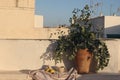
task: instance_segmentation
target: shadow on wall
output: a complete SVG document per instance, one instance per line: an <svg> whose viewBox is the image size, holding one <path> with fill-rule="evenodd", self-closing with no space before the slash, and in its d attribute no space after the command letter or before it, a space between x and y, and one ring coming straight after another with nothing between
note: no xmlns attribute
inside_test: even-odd
<svg viewBox="0 0 120 80"><path fill-rule="evenodd" d="M26 74L30 74L28 73L32 70L26 69L22 70L20 70L20 72Z"/></svg>
<svg viewBox="0 0 120 80"><path fill-rule="evenodd" d="M51 45L50 43L49 46L47 48L45 53L42 53L44 54L40 56L40 59L43 59L43 65L45 65L45 61L50 60L54 60L55 50L56 45L57 45L55 41L51 41ZM73 67L75 67L75 65L74 60L69 61L67 57L63 55L63 62L62 62L66 69L69 70ZM56 65L57 65L56 61L55 64Z"/></svg>
<svg viewBox="0 0 120 80"><path fill-rule="evenodd" d="M113 26L106 28L105 27L106 34L120 34L120 25L115 25L117 26Z"/></svg>
<svg viewBox="0 0 120 80"><path fill-rule="evenodd" d="M42 53L44 54L40 56L40 59L43 59L43 66L45 63L45 61L49 60L53 60L54 52L55 52L55 48L56 44L55 41L51 41L51 45L50 43L46 49L45 53Z"/></svg>

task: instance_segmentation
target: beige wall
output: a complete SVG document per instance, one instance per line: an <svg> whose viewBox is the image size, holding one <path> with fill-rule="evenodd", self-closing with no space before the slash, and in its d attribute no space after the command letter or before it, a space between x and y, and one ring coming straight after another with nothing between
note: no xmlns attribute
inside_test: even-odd
<svg viewBox="0 0 120 80"><path fill-rule="evenodd" d="M16 8L14 7L21 8L34 8L34 6L35 0L1 0L0 3L0 8L7 8L7 7L11 8L9 7L14 8L12 7Z"/></svg>
<svg viewBox="0 0 120 80"><path fill-rule="evenodd" d="M50 60L46 60L49 58L44 58L46 57L40 59L41 56L45 53L46 53L48 57L49 55L47 54L52 54L54 50L54 45L51 45L51 41L47 40L43 40L42 39L38 40L0 40L0 70L16 70L33 69L37 69L41 67L41 66L45 64L45 65L49 65L53 66L55 65L54 61ZM98 72L109 72L116 73L120 71L120 47L119 43L120 45L120 40L116 39L110 39L112 40L108 40L104 41L106 42L111 56L109 65L108 66L108 67L101 71ZM61 64L57 64L58 66L63 65L62 62Z"/></svg>
<svg viewBox="0 0 120 80"><path fill-rule="evenodd" d="M102 71L98 71L101 72L106 72L107 73L108 72L113 73L111 72L115 72L115 73L120 71L120 55L119 57L120 53L120 46L119 48L120 44L120 40L118 39L109 39L105 41L107 45L110 55L110 61L108 67L107 67Z"/></svg>
<svg viewBox="0 0 120 80"><path fill-rule="evenodd" d="M17 3L19 8L34 8L34 6L35 0L18 0L18 2Z"/></svg>
<svg viewBox="0 0 120 80"><path fill-rule="evenodd" d="M15 0L1 0L0 2L0 6L1 8L6 7L15 7L16 5L16 4Z"/></svg>
<svg viewBox="0 0 120 80"><path fill-rule="evenodd" d="M34 24L35 23L34 27L37 28L43 28L43 16L39 15L35 15L35 17L34 22L35 20Z"/></svg>
<svg viewBox="0 0 120 80"><path fill-rule="evenodd" d="M119 73L120 71L120 39L119 42L119 48L118 46L119 51L118 54L119 52L118 56L118 60L119 64L118 63Z"/></svg>
<svg viewBox="0 0 120 80"><path fill-rule="evenodd" d="M29 31L33 30L34 22L34 10L30 9L31 10L27 9L23 10L22 9L18 9L14 8L16 9L5 9L7 10L3 9L0 9L0 38L12 38L21 37L24 33L26 36L28 32L29 34Z"/></svg>
<svg viewBox="0 0 120 80"><path fill-rule="evenodd" d="M55 65L54 61L48 61L47 59L47 61L42 58L41 60L40 58L46 51L48 47L51 43L49 40L40 40L42 41L38 40L0 40L0 70L17 70L32 69L36 69L41 68L41 66L45 64L48 65L54 66Z"/></svg>
<svg viewBox="0 0 120 80"><path fill-rule="evenodd" d="M21 39L38 39L40 35L42 35L40 31L43 31L40 29L35 29L35 21L34 23L35 19L34 9L35 5L34 7L35 0L18 0L18 3L14 2L17 0L1 0L0 5L0 39L18 39L16 38ZM45 31L45 29L42 30ZM17 6L15 5L18 4Z"/></svg>
<svg viewBox="0 0 120 80"><path fill-rule="evenodd" d="M25 29L19 28L17 30L15 29L10 29L2 28L0 31L0 39L57 39L58 38L58 34L54 35L55 32L56 33L60 32L58 31L61 30L60 28L37 28L33 27L32 29L30 28L25 28L27 29L23 28ZM67 31L69 29L65 28L61 28L63 29L62 30L66 32L65 34L67 34ZM53 35L51 35L52 33Z"/></svg>

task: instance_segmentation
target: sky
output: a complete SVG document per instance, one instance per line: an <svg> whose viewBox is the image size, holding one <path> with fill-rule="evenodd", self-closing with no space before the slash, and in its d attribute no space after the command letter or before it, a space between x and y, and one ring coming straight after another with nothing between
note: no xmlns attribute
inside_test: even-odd
<svg viewBox="0 0 120 80"><path fill-rule="evenodd" d="M47 27L54 27L60 25L65 25L63 24L69 25L69 19L72 15L72 12L74 8L84 9L82 8L87 4L93 6L93 9L95 13L93 13L93 15L98 16L101 11L103 14L104 15L110 15L114 13L118 14L119 16L120 14L120 9L117 8L120 8L120 0L36 0L35 13L35 14L40 15L42 15L44 18L44 26ZM96 6L97 3L99 3L99 6Z"/></svg>

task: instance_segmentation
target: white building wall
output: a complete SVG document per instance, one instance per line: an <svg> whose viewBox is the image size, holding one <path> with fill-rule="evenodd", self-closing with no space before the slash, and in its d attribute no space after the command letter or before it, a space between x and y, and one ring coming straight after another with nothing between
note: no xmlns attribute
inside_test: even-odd
<svg viewBox="0 0 120 80"><path fill-rule="evenodd" d="M91 19L94 26L94 28L99 30L103 29L102 33L104 33L104 37L106 37L107 34L120 34L120 16L100 16L102 17L98 17Z"/></svg>
<svg viewBox="0 0 120 80"><path fill-rule="evenodd" d="M35 25L34 24L35 28L43 28L43 16L39 15L35 15L35 23L34 21Z"/></svg>
<svg viewBox="0 0 120 80"><path fill-rule="evenodd" d="M105 24L104 22L105 29L105 33L108 34L120 34L120 16L105 16Z"/></svg>

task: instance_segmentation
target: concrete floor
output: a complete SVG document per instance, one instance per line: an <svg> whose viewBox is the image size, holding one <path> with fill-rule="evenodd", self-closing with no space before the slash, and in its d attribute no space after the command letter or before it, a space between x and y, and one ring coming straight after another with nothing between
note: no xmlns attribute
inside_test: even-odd
<svg viewBox="0 0 120 80"><path fill-rule="evenodd" d="M27 73L25 73L18 71L0 71L0 80L32 80Z"/></svg>
<svg viewBox="0 0 120 80"><path fill-rule="evenodd" d="M120 80L120 73L97 73L95 74L87 74L81 75L76 79L79 80Z"/></svg>
<svg viewBox="0 0 120 80"><path fill-rule="evenodd" d="M89 74L79 75L77 79L78 80L120 80L120 73L97 73L95 74ZM0 80L33 80L29 77L28 73L25 73L24 71L0 71Z"/></svg>

